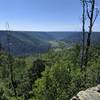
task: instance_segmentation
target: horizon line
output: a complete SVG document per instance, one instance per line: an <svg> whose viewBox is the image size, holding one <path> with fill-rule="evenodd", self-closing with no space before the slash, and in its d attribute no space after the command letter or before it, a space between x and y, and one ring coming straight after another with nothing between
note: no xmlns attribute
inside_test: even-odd
<svg viewBox="0 0 100 100"><path fill-rule="evenodd" d="M36 30L8 30L4 29L6 30L2 29L2 30L0 28L0 31L8 31L19 32L83 32L81 31L75 30L77 31L71 30L73 31L69 30L68 31L66 30L67 31L63 30L65 31L61 31L57 30L59 31L53 30L45 31L47 30L43 31L45 30L38 30L40 31ZM100 32L100 31L92 31L95 32ZM87 30L86 32L88 32Z"/></svg>

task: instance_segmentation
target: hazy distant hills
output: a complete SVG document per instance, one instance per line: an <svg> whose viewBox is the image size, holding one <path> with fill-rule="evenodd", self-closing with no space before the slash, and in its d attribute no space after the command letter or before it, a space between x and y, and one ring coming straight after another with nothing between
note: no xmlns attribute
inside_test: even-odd
<svg viewBox="0 0 100 100"><path fill-rule="evenodd" d="M8 51L8 45L10 48L11 53L15 54L16 55L26 55L34 53L38 53L45 52L50 48L50 44L47 42L50 38L50 40L53 38L48 35L45 35L45 33L40 33L42 34L33 32L28 32L12 31L9 32L5 31L0 31L0 40L4 49ZM7 40L7 36L9 37L9 46ZM10 35L7 35L8 33Z"/></svg>
<svg viewBox="0 0 100 100"><path fill-rule="evenodd" d="M9 46L11 53L15 55L27 55L35 53L40 53L47 52L52 46L50 45L52 45L50 41L62 41L70 45L73 43L80 43L82 38L82 36L81 32L37 32L33 31L35 32L27 31L9 31L11 32L4 31L0 31L0 40L4 49L7 51L8 51L8 46ZM100 41L100 33L98 32L94 32L92 36L92 41L96 43L99 43ZM7 36L8 36L9 41L9 45L7 41ZM10 35L7 35L8 34Z"/></svg>
<svg viewBox="0 0 100 100"><path fill-rule="evenodd" d="M70 32L70 34L66 36L61 40L64 41L67 43L81 43L82 41L82 33L80 32ZM93 44L96 43L100 43L100 32L93 32L91 36L91 41ZM86 39L87 37L87 32L86 34Z"/></svg>

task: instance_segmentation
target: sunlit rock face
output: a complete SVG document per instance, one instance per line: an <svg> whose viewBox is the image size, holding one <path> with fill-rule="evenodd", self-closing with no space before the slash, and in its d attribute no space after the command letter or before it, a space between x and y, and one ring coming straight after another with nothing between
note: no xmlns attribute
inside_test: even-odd
<svg viewBox="0 0 100 100"><path fill-rule="evenodd" d="M100 85L98 85L98 86L90 88L84 91L80 91L77 95L78 96L75 96L71 99L69 100L100 100Z"/></svg>

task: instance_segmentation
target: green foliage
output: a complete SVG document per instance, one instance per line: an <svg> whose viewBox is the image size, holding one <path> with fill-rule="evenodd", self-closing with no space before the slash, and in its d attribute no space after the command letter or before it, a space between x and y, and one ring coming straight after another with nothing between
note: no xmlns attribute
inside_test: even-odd
<svg viewBox="0 0 100 100"><path fill-rule="evenodd" d="M7 56L2 52L0 52L0 78L2 78L3 79L8 77L8 66L7 63L8 65Z"/></svg>
<svg viewBox="0 0 100 100"><path fill-rule="evenodd" d="M4 91L3 88L0 88L0 100L8 100L5 94L4 95Z"/></svg>
<svg viewBox="0 0 100 100"><path fill-rule="evenodd" d="M85 88L91 87L99 83L100 83L100 50L100 45L94 46L96 47L91 47L89 55L89 61L86 70L81 71L80 64L80 49L81 49L79 45L75 45L74 47L68 49L64 48L60 51L54 51L52 50L47 53L40 55L38 60L36 56L24 57L20 57L10 56L8 61L8 55L2 51L0 53L0 62L1 60L0 67L0 100L68 100L79 91L82 90L87 89ZM13 66L12 67L13 71L12 73L15 87L17 96L14 96L14 95L10 78L11 73L10 73L9 66Z"/></svg>
<svg viewBox="0 0 100 100"><path fill-rule="evenodd" d="M43 74L43 77L42 78L37 80L35 84L35 88L36 87L34 91L32 92L34 92L37 99L37 100L41 98L42 98L42 100L46 99L47 100L65 100L69 97L66 97L69 95L67 95L69 90L69 86L71 82L71 77L70 73L68 69L68 67L65 67L56 65L51 68L52 69L47 68Z"/></svg>

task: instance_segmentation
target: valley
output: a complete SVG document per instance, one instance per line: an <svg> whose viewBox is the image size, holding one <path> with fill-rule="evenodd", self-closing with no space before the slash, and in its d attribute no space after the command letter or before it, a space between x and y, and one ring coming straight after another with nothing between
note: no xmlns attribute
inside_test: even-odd
<svg viewBox="0 0 100 100"><path fill-rule="evenodd" d="M81 32L43 32L35 31L37 32L33 31L0 31L0 40L3 48L4 48L7 52L9 47L10 49L11 54L15 55L19 55L21 56L25 55L29 55L37 53L44 53L50 50L51 49L55 49L59 50L60 46L63 45L68 48L69 47L75 44L80 44L82 39L82 37ZM100 41L100 32L94 32L92 36L92 42L94 42L99 43ZM7 39L7 38L9 38L9 44Z"/></svg>

